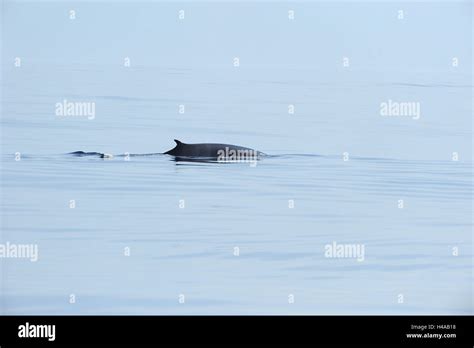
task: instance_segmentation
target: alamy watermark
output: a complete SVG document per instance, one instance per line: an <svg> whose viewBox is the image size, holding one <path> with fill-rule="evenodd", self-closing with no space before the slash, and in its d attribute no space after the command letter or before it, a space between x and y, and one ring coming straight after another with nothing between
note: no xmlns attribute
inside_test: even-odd
<svg viewBox="0 0 474 348"><path fill-rule="evenodd" d="M69 116L74 117L87 117L87 119L91 120L95 119L95 115L96 107L95 102L78 101L74 102L64 99L64 100L55 104L55 112L56 116L67 117Z"/></svg>
<svg viewBox="0 0 474 348"><path fill-rule="evenodd" d="M256 162L258 160L259 154L257 150L249 149L232 149L228 147L223 148L225 149L219 149L217 152L217 162Z"/></svg>
<svg viewBox="0 0 474 348"><path fill-rule="evenodd" d="M25 258L30 259L31 262L36 262L38 259L38 244L18 244L7 242L3 244L0 243L0 258Z"/></svg>
<svg viewBox="0 0 474 348"><path fill-rule="evenodd" d="M355 258L359 263L365 260L365 244L344 244L334 241L330 244L326 244L324 250L325 248L325 254L324 254L326 258Z"/></svg>
<svg viewBox="0 0 474 348"><path fill-rule="evenodd" d="M418 120L421 115L421 107L420 102L399 102L390 100L380 103L380 115L388 117L410 117L414 120Z"/></svg>
<svg viewBox="0 0 474 348"><path fill-rule="evenodd" d="M24 325L19 325L18 330L18 338L46 338L50 341L55 341L55 324L46 324L42 325L36 324L31 324L27 321Z"/></svg>

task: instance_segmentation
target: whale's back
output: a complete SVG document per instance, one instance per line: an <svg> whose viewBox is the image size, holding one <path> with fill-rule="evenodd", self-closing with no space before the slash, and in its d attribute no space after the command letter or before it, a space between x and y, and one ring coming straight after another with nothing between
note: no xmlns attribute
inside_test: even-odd
<svg viewBox="0 0 474 348"><path fill-rule="evenodd" d="M257 157L264 154L256 150L249 148L230 144L210 143L205 143L187 144L175 139L176 147L164 153L178 157L208 158L213 158L244 157Z"/></svg>

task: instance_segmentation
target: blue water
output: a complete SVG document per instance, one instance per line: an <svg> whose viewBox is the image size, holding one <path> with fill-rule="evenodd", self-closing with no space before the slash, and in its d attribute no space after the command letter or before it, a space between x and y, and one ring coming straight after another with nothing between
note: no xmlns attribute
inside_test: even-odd
<svg viewBox="0 0 474 348"><path fill-rule="evenodd" d="M1 314L472 314L472 73L467 69L439 68L437 56L425 62L426 70L397 65L397 57L378 70L369 64L344 69L337 63L328 67L285 64L251 64L243 58L241 67L232 67L232 53L219 64L172 64L172 52L159 50L165 62L122 65L122 54L114 62L81 61L81 57L104 56L101 46L60 62L47 61L44 50L36 53L45 60L23 59L21 68L11 64L15 56L14 30L17 16L35 21L33 13L21 12L11 2L7 7L3 59L1 133L1 242L38 244L39 260L1 258ZM176 162L168 155L121 157L117 154L161 153L174 147L173 138L189 143L216 142L253 147L270 155L255 163L198 163ZM421 102L421 118L384 117L379 114L380 103L389 99ZM95 118L55 116L55 104L64 100L96 102ZM325 246L334 242L365 245L365 260L325 257ZM97 151L117 155L112 159L70 156L71 151ZM56 46L43 37L44 45L57 48L57 54L70 47L100 42L98 38ZM229 31L235 19L229 9L217 20ZM136 30L145 44L151 38L138 22ZM108 20L120 31L119 19L125 9L115 5L120 17ZM197 44L191 50L199 57L210 53ZM217 35L212 28L199 27L197 38L203 33ZM410 31L402 31L405 42L413 46ZM270 39L267 49L269 54L278 44ZM59 13L68 7L50 4ZM354 45L353 56L366 47ZM294 114L288 114L288 104L296 106ZM244 52L255 50L251 40ZM127 36L123 42L140 45ZM179 104L185 105L185 113L179 113ZM204 12L209 2L196 9Z"/></svg>

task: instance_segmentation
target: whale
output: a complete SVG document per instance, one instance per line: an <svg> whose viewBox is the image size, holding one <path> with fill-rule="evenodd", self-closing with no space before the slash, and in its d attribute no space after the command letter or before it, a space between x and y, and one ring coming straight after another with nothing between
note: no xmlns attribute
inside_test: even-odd
<svg viewBox="0 0 474 348"><path fill-rule="evenodd" d="M128 154L117 155L117 157L136 157L160 155L168 155L173 156L176 161L218 162L247 161L254 161L260 159L267 154L251 148L229 144L211 143L201 143L187 144L175 139L174 140L176 144L174 148L163 153L158 153ZM96 152L74 151L67 154L79 157L99 157L105 159L111 159L115 157L114 155L106 153Z"/></svg>
<svg viewBox="0 0 474 348"><path fill-rule="evenodd" d="M246 147L229 144L213 143L201 143L187 144L175 139L176 146L171 150L164 152L164 154L173 156L176 158L203 159L228 161L249 160L255 160L259 159L265 155L264 153L254 149Z"/></svg>
<svg viewBox="0 0 474 348"><path fill-rule="evenodd" d="M109 159L114 157L113 155L105 153L95 152L76 151L75 152L71 152L67 154L72 155L77 157L96 156L101 157L99 158ZM124 156L126 155L121 155Z"/></svg>

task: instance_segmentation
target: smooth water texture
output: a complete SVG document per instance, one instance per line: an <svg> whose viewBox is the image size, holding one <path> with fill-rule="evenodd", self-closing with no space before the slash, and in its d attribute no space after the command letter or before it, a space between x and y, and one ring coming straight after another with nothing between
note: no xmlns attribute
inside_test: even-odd
<svg viewBox="0 0 474 348"><path fill-rule="evenodd" d="M405 4L409 16L400 28L396 4L296 3L294 23L288 23L288 6L283 3L217 3L89 4L78 5L75 23L68 18L68 6L55 2L44 4L6 2L4 10L1 139L1 243L38 244L39 260L1 258L1 314L472 314L472 72L464 63L454 69L450 60L455 53L463 63L471 61L468 43L472 41L465 3ZM252 147L270 155L255 163L212 163L176 162L170 155L116 156L125 154L162 153L174 147L173 138L189 143L214 142ZM421 103L420 118L380 115L380 104L389 100ZM95 117L55 115L57 102L95 102ZM326 246L334 243L364 245L364 259L327 257ZM71 151L93 151L114 154L112 159L68 156ZM187 8L184 23L177 18L180 8ZM342 67L342 56L350 55L350 67ZM17 56L22 57L20 68L12 64ZM132 65L123 67L124 57L130 57ZM37 27L37 31L26 34L24 27ZM233 66L235 56L240 56L240 67Z"/></svg>

